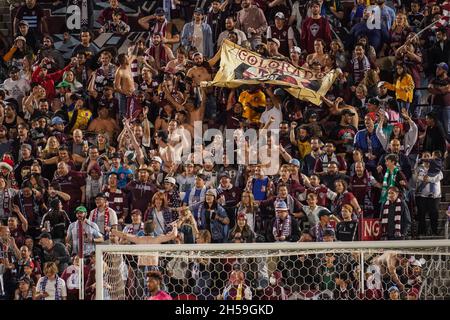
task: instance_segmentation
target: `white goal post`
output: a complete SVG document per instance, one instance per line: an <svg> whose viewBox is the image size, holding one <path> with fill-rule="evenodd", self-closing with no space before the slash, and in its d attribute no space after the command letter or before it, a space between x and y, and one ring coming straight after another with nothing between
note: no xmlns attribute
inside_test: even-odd
<svg viewBox="0 0 450 320"><path fill-rule="evenodd" d="M422 240L418 241L388 241L352 242L259 243L239 244L230 243L222 244L191 244L175 245L171 244L159 245L97 245L96 250L95 264L96 280L96 300L113 299L125 299L124 295L104 297L106 288L120 284L122 291L126 290L124 283L129 273L123 271L120 280L113 280L118 283L111 283L112 279L104 274L114 271L116 275L120 273L120 266L127 264L129 267L132 259L156 258L159 265L169 266L165 262L175 259L185 259L191 261L202 259L209 259L219 264L228 259L240 261L273 260L278 269L283 268L287 264L280 265L275 261L288 260L292 257L304 256L307 260L311 257L339 256L347 255L352 257L354 270L348 271L344 278L349 283L349 278L353 279L353 290L357 297L367 291L368 263L377 257L392 253L413 261L414 259L423 261L423 272L420 276L422 280L419 293L423 299L450 299L450 252L449 254L450 240ZM292 283L286 285L286 290L292 294L296 290L300 290L293 279ZM321 270L317 268L310 272L313 276ZM435 283L436 277L442 277L442 283ZM141 296L145 290L145 286L141 284ZM295 267L290 266L288 271L290 275ZM403 297L409 294L406 288ZM264 293L264 288L258 286ZM411 270L415 264L411 263ZM442 275L435 275L442 271ZM278 270L282 273L286 270ZM381 273L381 277L387 275ZM320 283L316 283L318 289ZM220 292L222 298L225 296ZM225 269L220 265L221 270ZM131 299L128 295L126 299Z"/></svg>

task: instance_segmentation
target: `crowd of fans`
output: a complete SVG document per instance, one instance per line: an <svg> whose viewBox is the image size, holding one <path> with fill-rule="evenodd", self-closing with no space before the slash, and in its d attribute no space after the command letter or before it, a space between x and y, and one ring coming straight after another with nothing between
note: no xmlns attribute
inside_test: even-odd
<svg viewBox="0 0 450 320"><path fill-rule="evenodd" d="M38 1L28 0L20 4L11 27L14 37L11 47L3 49L0 97L0 296L5 299L52 299L73 298L74 283L68 280L79 264L79 255L85 258L86 291L92 294L95 287L93 256L96 244L147 243L355 241L362 240L361 220L380 219L381 240L399 240L439 234L438 221L442 182L450 129L449 27L437 21L444 17L449 2L412 0L390 3L359 0L345 8L340 0L325 1L247 0L204 1L204 7L194 7L191 1L171 1L170 9L158 8L132 26L118 0L111 0L97 19L100 29L81 29L78 44L68 56L56 49ZM202 81L211 81L220 66L220 49L225 39L260 54L264 58L283 60L317 74L339 68L341 72L319 106L295 98L278 85L246 85L235 89L199 86ZM217 136L200 147L201 164L194 161L194 153L180 155L187 139L191 139L199 121L203 129L236 130L236 140L230 148L250 149L242 134L247 128L275 129L280 143L267 142L268 151L279 154L279 168L273 173L268 163L236 164L224 156L220 164L213 161L216 149L223 141ZM122 35L147 29L146 35L130 45L126 54L113 48L97 48L92 39L102 32ZM153 273L149 279L155 289L161 275ZM377 28L369 25L377 13L382 18ZM79 37L65 33L64 39Z"/></svg>

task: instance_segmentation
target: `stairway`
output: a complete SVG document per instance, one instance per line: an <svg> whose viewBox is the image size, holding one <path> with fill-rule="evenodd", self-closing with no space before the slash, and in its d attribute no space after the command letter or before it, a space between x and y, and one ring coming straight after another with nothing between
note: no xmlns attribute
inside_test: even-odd
<svg viewBox="0 0 450 320"><path fill-rule="evenodd" d="M0 32L7 40L11 35L12 23L11 19L10 6L7 2L6 0L0 0Z"/></svg>

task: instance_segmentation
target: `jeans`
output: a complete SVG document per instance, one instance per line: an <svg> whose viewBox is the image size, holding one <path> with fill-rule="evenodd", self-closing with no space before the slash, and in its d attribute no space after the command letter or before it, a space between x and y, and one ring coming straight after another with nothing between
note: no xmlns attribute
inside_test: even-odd
<svg viewBox="0 0 450 320"><path fill-rule="evenodd" d="M416 199L418 211L418 235L426 235L426 214L428 214L430 218L430 222L431 230L433 235L438 235L438 224L439 208L440 198L419 197L419 195Z"/></svg>

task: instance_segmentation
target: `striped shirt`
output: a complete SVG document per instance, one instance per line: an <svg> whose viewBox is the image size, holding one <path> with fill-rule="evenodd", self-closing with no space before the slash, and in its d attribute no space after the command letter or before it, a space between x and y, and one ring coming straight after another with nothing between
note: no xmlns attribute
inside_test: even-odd
<svg viewBox="0 0 450 320"><path fill-rule="evenodd" d="M90 254L95 251L95 244L93 240L95 238L99 238L103 235L100 234L99 228L97 224L86 219L83 223L83 252L85 256ZM79 240L78 236L79 232L79 224L77 220L69 225L67 234L71 242L72 250L72 254L78 254L79 250L79 245L78 247Z"/></svg>

